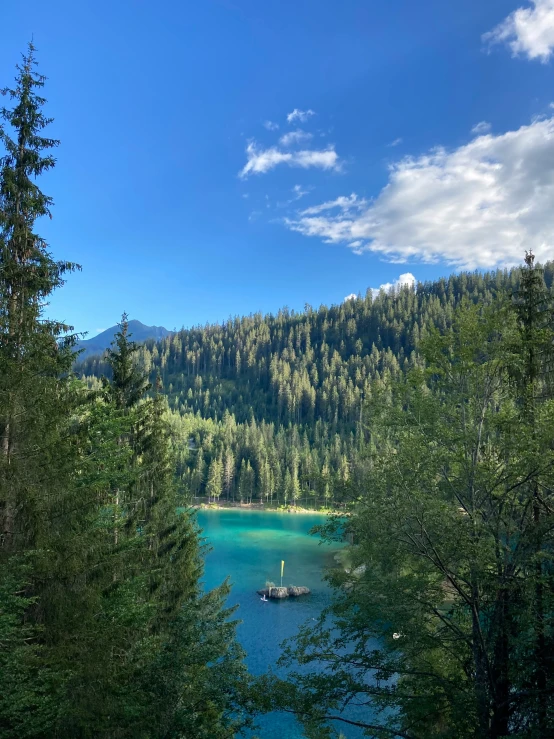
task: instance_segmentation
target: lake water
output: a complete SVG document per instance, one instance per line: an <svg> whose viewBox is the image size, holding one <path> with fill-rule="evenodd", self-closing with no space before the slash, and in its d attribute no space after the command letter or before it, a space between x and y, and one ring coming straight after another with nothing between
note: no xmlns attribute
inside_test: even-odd
<svg viewBox="0 0 554 739"><path fill-rule="evenodd" d="M325 518L318 514L294 514L245 510L200 510L197 519L206 538L213 548L206 558L205 585L210 589L218 585L229 575L233 586L229 603L240 605L236 615L242 622L238 628L238 638L248 654L247 661L250 671L254 674L262 673L275 664L281 653L280 645L283 640L296 634L299 626L317 616L329 601L330 591L322 579L324 568L332 563L340 544L320 544L318 538L307 534L312 527L323 522ZM296 739L303 735L294 717L284 714L261 717L256 735L263 739ZM279 585L281 560L285 560L284 585L306 585L312 592L309 596L263 603L255 591L265 586L266 579ZM356 736L346 727L343 732L347 737Z"/></svg>

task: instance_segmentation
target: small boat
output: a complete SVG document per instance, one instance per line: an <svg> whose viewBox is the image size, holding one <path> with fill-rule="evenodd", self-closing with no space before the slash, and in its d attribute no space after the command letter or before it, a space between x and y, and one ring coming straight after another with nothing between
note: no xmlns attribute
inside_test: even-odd
<svg viewBox="0 0 554 739"><path fill-rule="evenodd" d="M263 602L268 602L268 598L267 598L264 593L264 595L259 599Z"/></svg>

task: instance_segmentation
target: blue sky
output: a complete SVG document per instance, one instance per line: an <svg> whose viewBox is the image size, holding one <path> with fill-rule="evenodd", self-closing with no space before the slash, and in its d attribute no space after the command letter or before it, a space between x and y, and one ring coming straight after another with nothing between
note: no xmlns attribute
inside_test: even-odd
<svg viewBox="0 0 554 739"><path fill-rule="evenodd" d="M425 281L461 268L488 268L516 263L530 245L542 259L554 256L551 246L554 229L554 61L554 0L420 0L358 1L296 0L208 0L189 2L127 0L27 2L3 4L0 28L0 84L10 83L19 54L33 34L41 71L48 76L48 112L56 119L49 132L62 141L56 169L42 180L43 189L55 198L54 219L40 226L55 256L80 262L84 269L53 297L49 313L90 334L114 324L123 310L146 323L171 328L221 320L231 315L341 302L346 296L393 282L406 273Z"/></svg>

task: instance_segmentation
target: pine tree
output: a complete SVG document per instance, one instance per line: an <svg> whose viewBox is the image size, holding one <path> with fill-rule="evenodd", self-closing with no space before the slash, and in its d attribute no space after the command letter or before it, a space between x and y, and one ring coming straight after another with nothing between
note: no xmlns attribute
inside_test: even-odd
<svg viewBox="0 0 554 739"><path fill-rule="evenodd" d="M2 91L15 105L1 110L0 141L4 150L0 163L0 585L3 608L0 617L0 734L7 737L32 736L49 731L62 707L66 665L63 658L63 645L76 635L83 592L78 586L84 558L79 545L91 500L76 498L73 478L79 449L78 437L73 435L70 421L81 400L68 373L73 362L72 339L63 339L71 327L43 318L43 302L64 280L64 276L76 265L53 261L44 241L35 231L36 220L51 213L52 200L41 191L35 180L55 165L50 150L59 143L40 134L51 122L42 112L45 101L38 93L46 78L35 72L34 48L31 43L18 68L15 86ZM63 619L58 618L64 586L77 591Z"/></svg>
<svg viewBox="0 0 554 739"><path fill-rule="evenodd" d="M213 500L218 500L222 492L223 482L222 484L223 470L223 465L220 458L214 458L211 463L209 469L206 490L208 497L208 501Z"/></svg>
<svg viewBox="0 0 554 739"><path fill-rule="evenodd" d="M233 611L224 609L227 585L203 595L200 584L202 569L198 531L189 512L178 513L179 502L166 399L161 393L162 383L158 376L152 398L144 395L149 386L135 363L136 347L129 341L125 315L109 356L113 381L103 383L106 406L124 431L116 437L120 460L110 471L105 511L117 511L118 516L101 516L106 532L105 543L108 577L99 602L97 617L102 626L95 633L101 652L94 667L71 686L76 699L63 724L66 735L81 735L87 725L94 725L94 736L112 738L115 726L120 736L186 736L189 730L199 736L226 736L247 719L243 709L247 680L242 653L234 637L235 623L228 620ZM224 675L217 675L220 664L227 666ZM92 678L96 689L90 691Z"/></svg>
<svg viewBox="0 0 554 739"><path fill-rule="evenodd" d="M107 350L107 360L112 372L112 379L110 383L105 382L108 389L118 410L129 409L135 406L144 396L151 387L143 371L138 368L137 355L138 346L130 340L128 315L123 312L119 328L114 338L114 345Z"/></svg>
<svg viewBox="0 0 554 739"><path fill-rule="evenodd" d="M232 450L228 448L225 453L223 476L223 486L227 501L230 499L231 493L234 489L233 487L235 472L235 459Z"/></svg>
<svg viewBox="0 0 554 739"><path fill-rule="evenodd" d="M295 449L293 452L291 466L290 496L294 505L297 505L298 499L300 498L301 492L300 484L298 474L298 470L299 460L298 453Z"/></svg>
<svg viewBox="0 0 554 739"><path fill-rule="evenodd" d="M204 480L204 474L205 466L203 448L198 448L196 455L196 459L194 468L192 472L191 485L191 491L193 496L196 497L200 496Z"/></svg>
<svg viewBox="0 0 554 739"><path fill-rule="evenodd" d="M52 121L40 111L46 101L35 92L44 85L45 78L35 73L34 48L31 43L19 69L15 87L2 90L2 94L16 100L13 110L2 109L2 119L15 132L12 139L5 125L0 128L0 139L6 151L0 162L0 323L1 335L2 413L0 417L1 445L4 473L12 472L17 460L17 453L28 436L28 428L24 434L18 419L22 413L18 405L31 396L39 397L38 388L30 383L33 373L39 371L51 378L69 369L73 358L70 352L71 341L58 345L58 338L71 327L51 321L44 321L42 315L43 300L63 282L63 275L76 266L66 262L53 262L44 240L33 231L35 222L41 216L50 215L52 200L39 189L33 180L54 166L54 158L49 154L42 155L59 143L55 140L40 136L40 132ZM20 507L15 487L5 491L8 496L2 500L2 544L6 550L17 547L16 539L24 533L16 518L16 512Z"/></svg>
<svg viewBox="0 0 554 739"><path fill-rule="evenodd" d="M529 424L531 452L538 462L548 450L541 449L539 425L545 400L551 397L552 374L554 355L554 313L551 296L545 286L542 268L536 265L534 254L530 251L525 254L525 264L513 305L518 319L518 340L515 349L515 360L513 368L521 395L522 423ZM546 481L539 475L533 475L528 487L533 516L534 528L532 545L536 553L527 580L534 583L533 623L535 635L534 653L532 660L531 677L536 697L537 724L540 735L547 735L548 707L554 688L552 675L554 668L554 636L551 629L552 620L547 603L549 593L554 592L554 580L550 558L545 557L545 531L548 536L552 512L542 491Z"/></svg>
<svg viewBox="0 0 554 739"><path fill-rule="evenodd" d="M31 45L18 70L15 89L6 91L16 100L14 110L3 110L0 136L5 152L0 163L0 735L8 739L55 739L69 737L228 737L244 726L247 677L230 612L224 606L228 585L204 594L201 587L202 563L198 532L190 513L179 514L174 458L167 419L168 409L158 381L153 398L144 397L149 385L137 368L124 317L116 343L109 356L114 381L90 393L71 374L73 339L64 340L68 327L42 318L43 303L73 265L54 262L33 227L37 218L49 214L51 203L33 180L54 165L53 157L42 153L58 143L39 135L48 122L41 111L44 100L35 93L45 80L34 72L34 50Z"/></svg>

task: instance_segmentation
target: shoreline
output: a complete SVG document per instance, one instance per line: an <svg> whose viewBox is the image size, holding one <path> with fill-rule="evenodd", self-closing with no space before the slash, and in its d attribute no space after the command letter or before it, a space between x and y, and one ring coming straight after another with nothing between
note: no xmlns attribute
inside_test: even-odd
<svg viewBox="0 0 554 739"><path fill-rule="evenodd" d="M194 503L190 506L196 510L211 511L221 511L234 510L253 512L265 512L297 515L306 514L328 515L333 514L339 514L340 512L329 509L310 509L299 506L290 506L272 507L257 503L234 503L226 502L222 504L216 503Z"/></svg>

